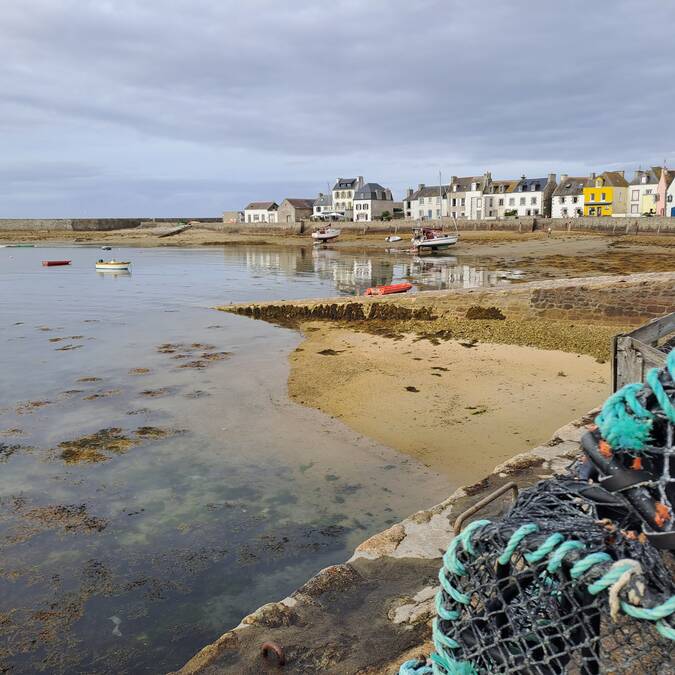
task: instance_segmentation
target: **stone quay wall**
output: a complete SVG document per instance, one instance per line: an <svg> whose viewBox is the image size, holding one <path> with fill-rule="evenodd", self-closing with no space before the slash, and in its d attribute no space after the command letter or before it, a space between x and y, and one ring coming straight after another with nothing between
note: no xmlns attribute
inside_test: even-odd
<svg viewBox="0 0 675 675"><path fill-rule="evenodd" d="M67 219L0 219L0 231L106 231L137 228L147 224L151 226L194 221L220 223L220 218L163 218L151 219L145 218L89 218Z"/></svg>
<svg viewBox="0 0 675 675"><path fill-rule="evenodd" d="M560 321L579 320L589 324L626 326L639 324L675 311L675 272L634 274L625 276L606 276L531 282L484 289L464 289L424 292L404 297L399 296L338 298L320 300L230 305L220 309L277 323L290 324L308 320L323 319L349 321L386 320L428 320L445 317L460 319L480 318L480 312L495 308L483 318L503 318L523 320L541 318Z"/></svg>

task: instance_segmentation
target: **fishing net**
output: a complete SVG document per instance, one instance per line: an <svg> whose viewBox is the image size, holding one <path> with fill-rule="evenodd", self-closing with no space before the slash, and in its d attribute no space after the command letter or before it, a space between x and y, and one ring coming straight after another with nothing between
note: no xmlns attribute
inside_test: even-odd
<svg viewBox="0 0 675 675"><path fill-rule="evenodd" d="M475 520L454 538L442 560L433 629L435 653L427 659L407 661L400 669L400 675L470 675L479 673L572 674L619 673L675 674L675 585L673 505L675 498L675 350L662 370L650 371L645 384L628 385L607 400L593 428L582 440L584 454L564 475L540 482L522 493L500 521Z"/></svg>

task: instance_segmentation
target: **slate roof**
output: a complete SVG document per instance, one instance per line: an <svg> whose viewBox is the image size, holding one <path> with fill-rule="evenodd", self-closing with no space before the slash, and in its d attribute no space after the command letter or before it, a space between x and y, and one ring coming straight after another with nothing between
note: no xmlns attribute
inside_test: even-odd
<svg viewBox="0 0 675 675"><path fill-rule="evenodd" d="M484 188L485 180L485 176L468 176L466 177L456 177L450 184L451 191L456 192L461 192L472 191L471 187L472 183L478 183L478 189L481 190ZM456 191L454 188L455 184L457 186Z"/></svg>
<svg viewBox="0 0 675 675"><path fill-rule="evenodd" d="M439 186L426 186L422 188L417 190L413 194L410 198L406 198L406 201L413 201L418 200L422 197L426 198L429 197L439 197ZM446 184L441 187L441 193L443 198L445 198L449 192L449 188Z"/></svg>
<svg viewBox="0 0 675 675"><path fill-rule="evenodd" d="M632 179L629 184L632 185L653 184L657 184L659 182L661 173L661 167L652 167L646 170L636 171ZM647 175L647 180L644 184L641 179L643 175Z"/></svg>
<svg viewBox="0 0 675 675"><path fill-rule="evenodd" d="M332 194L321 194L313 203L314 206L332 206Z"/></svg>
<svg viewBox="0 0 675 675"><path fill-rule="evenodd" d="M312 209L315 202L315 199L295 198L286 198L285 201L292 205L295 208Z"/></svg>
<svg viewBox="0 0 675 675"><path fill-rule="evenodd" d="M354 199L357 200L388 200L393 201L391 194L387 194L386 188L377 183L366 183L355 192Z"/></svg>
<svg viewBox="0 0 675 675"><path fill-rule="evenodd" d="M628 183L624 177L620 172L616 171L606 171L601 174L600 177L604 178L608 186L617 187L627 187Z"/></svg>
<svg viewBox="0 0 675 675"><path fill-rule="evenodd" d="M358 179L356 178L339 178L332 190L354 189L357 183Z"/></svg>
<svg viewBox="0 0 675 675"><path fill-rule="evenodd" d="M525 178L520 180L517 187L516 192L522 192L543 191L548 182L548 178Z"/></svg>
<svg viewBox="0 0 675 675"><path fill-rule="evenodd" d="M553 193L553 196L578 196L583 194L584 187L592 187L593 183L589 177L576 177L568 176L565 180L560 182Z"/></svg>
<svg viewBox="0 0 675 675"><path fill-rule="evenodd" d="M266 210L268 211L273 210L277 210L278 206L275 202L271 201L265 202L253 202L246 206L245 210Z"/></svg>

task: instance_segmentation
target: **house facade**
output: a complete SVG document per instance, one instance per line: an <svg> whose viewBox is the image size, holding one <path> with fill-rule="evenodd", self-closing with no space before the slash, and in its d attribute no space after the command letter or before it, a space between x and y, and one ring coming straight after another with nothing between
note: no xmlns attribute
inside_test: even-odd
<svg viewBox="0 0 675 675"><path fill-rule="evenodd" d="M448 215L454 218L461 219L482 219L483 215L483 192L485 188L491 181L491 174L487 172L482 176L474 176L462 177L452 176L449 184L448 203Z"/></svg>
<svg viewBox="0 0 675 675"><path fill-rule="evenodd" d="M484 219L500 219L505 217L506 212L509 208L509 198L513 196L513 193L519 182L518 180L490 180L483 190L483 207L482 211Z"/></svg>
<svg viewBox="0 0 675 675"><path fill-rule="evenodd" d="M584 188L592 186L590 177L575 177L562 174L558 184L552 195L551 210L551 216L554 218L574 218L584 216Z"/></svg>
<svg viewBox="0 0 675 675"><path fill-rule="evenodd" d="M675 202L672 200L675 195L675 188L674 184L675 174L673 170L664 167L657 169L658 180L655 199L655 209L656 215L673 217L675 214Z"/></svg>
<svg viewBox="0 0 675 675"><path fill-rule="evenodd" d="M291 223L300 222L311 217L313 214L314 200L301 198L286 198L279 207L277 213L277 222L282 223Z"/></svg>
<svg viewBox="0 0 675 675"><path fill-rule="evenodd" d="M403 203L404 217L413 220L432 220L448 216L448 186L427 186L424 184L419 184L416 192L409 188Z"/></svg>
<svg viewBox="0 0 675 675"><path fill-rule="evenodd" d="M390 217L393 217L394 203L391 190L384 187L377 183L366 183L355 191L353 199L353 220L356 222L370 222L381 218L383 213L388 213Z"/></svg>
<svg viewBox="0 0 675 675"><path fill-rule="evenodd" d="M332 200L332 193L325 194L320 192L318 198L314 200L313 207L313 217L319 217L325 213L330 213L333 211Z"/></svg>
<svg viewBox="0 0 675 675"><path fill-rule="evenodd" d="M333 207L336 212L343 213L346 220L351 220L353 217L353 201L355 192L364 184L363 176L355 178L338 178L332 190L332 199Z"/></svg>
<svg viewBox="0 0 675 675"><path fill-rule="evenodd" d="M520 217L535 216L542 216L547 217L551 215L552 196L556 188L556 174L549 174L547 178L528 178L522 176L514 192L514 196L509 198L509 208L506 212ZM514 209L516 213L512 214Z"/></svg>
<svg viewBox="0 0 675 675"><path fill-rule="evenodd" d="M272 223L277 223L277 213L279 206L274 202L252 202L244 209L244 221L247 223L261 223L265 222Z"/></svg>
<svg viewBox="0 0 675 675"><path fill-rule="evenodd" d="M591 174L591 185L584 188L584 215L600 217L623 216L627 215L627 199L629 186L622 171L607 171L597 176Z"/></svg>
<svg viewBox="0 0 675 675"><path fill-rule="evenodd" d="M646 170L638 169L629 184L627 196L627 213L632 216L637 216L651 214L656 215L656 200L661 170L659 167L653 167Z"/></svg>

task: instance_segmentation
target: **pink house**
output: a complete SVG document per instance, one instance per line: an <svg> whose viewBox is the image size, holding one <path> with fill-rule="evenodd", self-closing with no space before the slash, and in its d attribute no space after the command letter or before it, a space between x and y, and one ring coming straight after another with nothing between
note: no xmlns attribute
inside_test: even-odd
<svg viewBox="0 0 675 675"><path fill-rule="evenodd" d="M668 190L675 177L675 171L664 167L659 170L659 180L656 193L656 216L671 216L671 207L675 205L675 204L668 204ZM672 200L672 195L670 197Z"/></svg>

